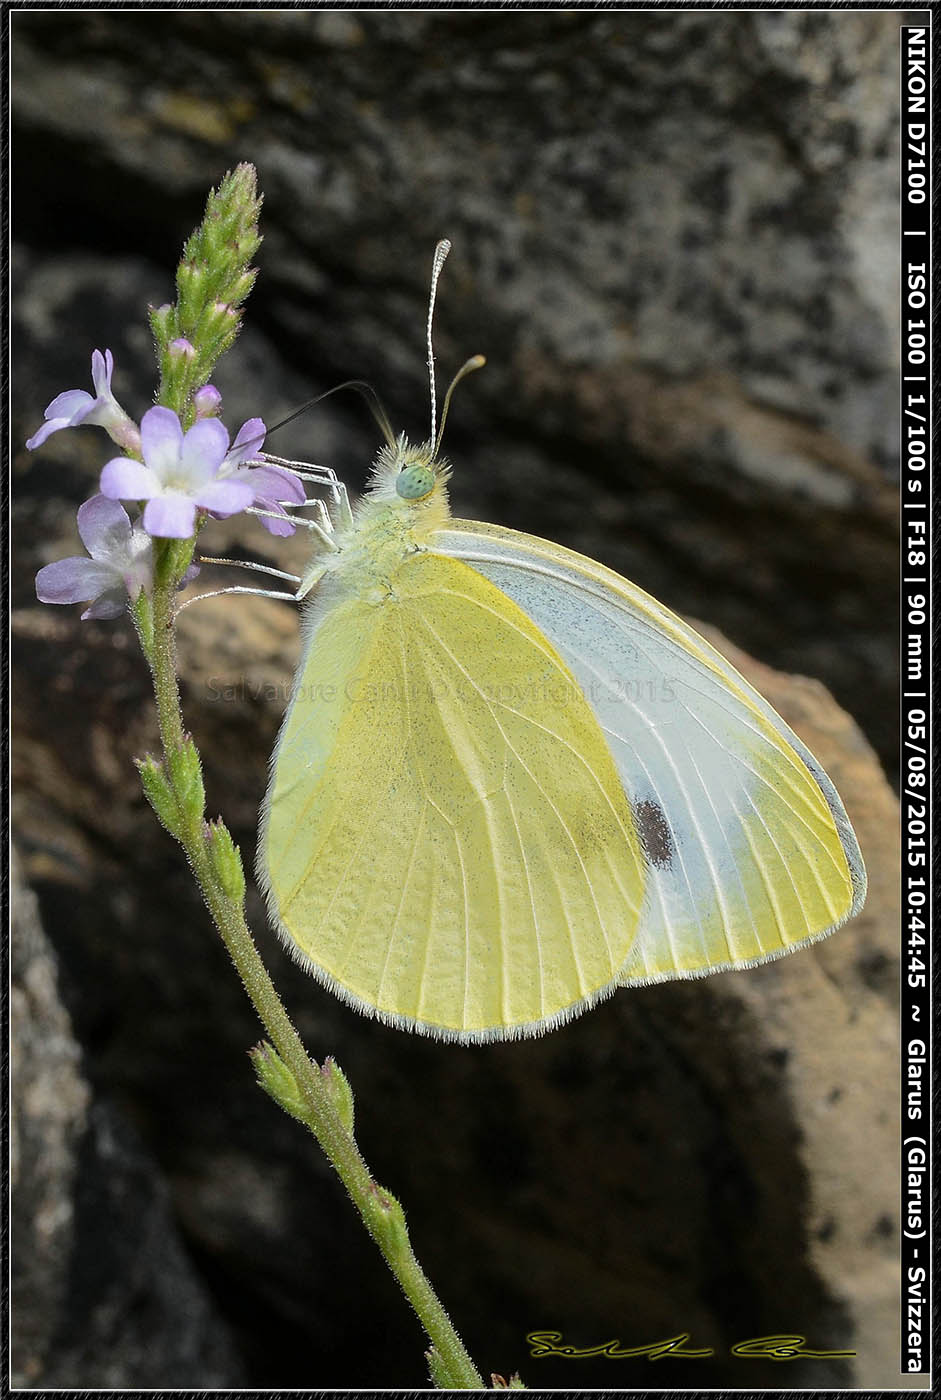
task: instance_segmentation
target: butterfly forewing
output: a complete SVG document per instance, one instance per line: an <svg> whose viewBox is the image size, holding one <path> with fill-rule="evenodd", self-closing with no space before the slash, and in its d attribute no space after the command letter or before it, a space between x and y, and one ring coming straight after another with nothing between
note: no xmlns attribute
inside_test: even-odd
<svg viewBox="0 0 941 1400"><path fill-rule="evenodd" d="M657 980L760 962L828 933L858 910L865 895L865 874L857 843L836 791L815 760L774 711L715 650L666 608L603 566L556 545L494 526L454 520L433 536L432 545L472 565L522 608L559 652L583 690L600 725L632 808L647 863L646 901L637 938L620 973L622 982Z"/></svg>
<svg viewBox="0 0 941 1400"><path fill-rule="evenodd" d="M354 1003L400 1024L467 1039L522 1034L565 1018L612 988L636 938L647 870L625 788L591 707L558 651L517 605L478 572L458 560L426 551L401 564L390 592L380 598L327 583L309 618L307 648L275 757L262 831L260 870L273 916L283 935L317 975Z"/></svg>

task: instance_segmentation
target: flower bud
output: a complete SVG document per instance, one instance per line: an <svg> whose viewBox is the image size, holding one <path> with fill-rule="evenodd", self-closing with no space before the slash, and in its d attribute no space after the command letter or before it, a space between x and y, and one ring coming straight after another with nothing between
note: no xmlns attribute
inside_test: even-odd
<svg viewBox="0 0 941 1400"><path fill-rule="evenodd" d="M190 259L181 261L177 274L177 281L181 296L195 296L199 294L205 281L207 270L203 264Z"/></svg>
<svg viewBox="0 0 941 1400"><path fill-rule="evenodd" d="M259 1086L287 1113L305 1124L309 1124L309 1112L299 1090L293 1074L270 1044L265 1041L249 1052Z"/></svg>
<svg viewBox="0 0 941 1400"><path fill-rule="evenodd" d="M199 754L191 738L187 737L180 748L173 750L168 754L167 763L173 788L182 811L194 818L201 817L205 802L205 795Z"/></svg>
<svg viewBox="0 0 941 1400"><path fill-rule="evenodd" d="M216 301L212 307L210 324L222 330L227 330L237 325L239 320L238 314L230 303L226 301Z"/></svg>
<svg viewBox="0 0 941 1400"><path fill-rule="evenodd" d="M404 1211L398 1200L390 1192L370 1182L370 1195L364 1213L370 1228L378 1240L382 1242L391 1253L402 1255L410 1249Z"/></svg>
<svg viewBox="0 0 941 1400"><path fill-rule="evenodd" d="M195 349L191 342L185 337L178 337L171 341L168 346L168 352L171 358L175 360L191 360L195 355Z"/></svg>
<svg viewBox="0 0 941 1400"><path fill-rule="evenodd" d="M173 335L176 323L176 312L174 307L167 302L158 308L149 307L149 317L152 329L156 338L164 344Z"/></svg>
<svg viewBox="0 0 941 1400"><path fill-rule="evenodd" d="M354 1102L352 1089L343 1071L332 1057L328 1056L324 1062L321 1071L325 1086L329 1091L332 1102L347 1132L352 1136L354 1125Z"/></svg>
<svg viewBox="0 0 941 1400"><path fill-rule="evenodd" d="M198 389L194 396L194 404L196 420L218 416L221 409L222 396L219 390L212 384L207 384Z"/></svg>
<svg viewBox="0 0 941 1400"><path fill-rule="evenodd" d="M431 1347L425 1354L429 1369L430 1377L435 1388L441 1390L452 1390L460 1388L460 1383L453 1375L445 1360L435 1348Z"/></svg>
<svg viewBox="0 0 941 1400"><path fill-rule="evenodd" d="M221 821L208 823L207 840L214 870L222 890L229 899L240 906L245 897L245 877L239 850L227 828Z"/></svg>
<svg viewBox="0 0 941 1400"><path fill-rule="evenodd" d="M175 837L179 837L179 809L176 797L168 781L162 764L149 755L141 760L135 760L141 779L143 790L158 819L168 832Z"/></svg>
<svg viewBox="0 0 941 1400"><path fill-rule="evenodd" d="M178 298L177 307L177 325L190 331L205 302L209 270L205 264L189 259L184 259L179 266L177 273Z"/></svg>
<svg viewBox="0 0 941 1400"><path fill-rule="evenodd" d="M248 269L237 278L227 289L229 300L235 305L239 305L249 295L257 276L257 269Z"/></svg>

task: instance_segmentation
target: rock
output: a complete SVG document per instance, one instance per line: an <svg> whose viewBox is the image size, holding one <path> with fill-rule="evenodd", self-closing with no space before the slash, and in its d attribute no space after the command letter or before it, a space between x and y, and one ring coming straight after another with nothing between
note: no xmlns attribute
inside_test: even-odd
<svg viewBox="0 0 941 1400"><path fill-rule="evenodd" d="M59 1314L55 1341L42 1380L47 1387L110 1389L226 1389L244 1386L245 1372L235 1334L221 1317L218 1305L183 1246L164 1176L127 1123L103 1098L92 1105L88 1133L82 1147L76 1194L76 1232L70 1265L68 1301Z"/></svg>
<svg viewBox="0 0 941 1400"><path fill-rule="evenodd" d="M80 1068L81 1051L73 1036L70 1020L58 997L56 961L40 923L35 894L23 885L18 861L14 858L11 873L12 932L10 1005L11 1027L11 1074L15 1092L10 1120L10 1172L14 1203L13 1224L11 1347L12 1385L26 1388L42 1383L56 1322L65 1301L68 1284L68 1262L74 1234L74 1189L77 1149L84 1131L90 1093Z"/></svg>
<svg viewBox="0 0 941 1400"><path fill-rule="evenodd" d="M12 1372L14 1386L64 1389L239 1386L245 1379L237 1349L181 1245L164 1182L154 1162L106 1098L93 1098L67 1012L59 999L56 958L39 921L36 896L21 880L18 861L13 859L12 1053L11 1178L13 1191Z"/></svg>

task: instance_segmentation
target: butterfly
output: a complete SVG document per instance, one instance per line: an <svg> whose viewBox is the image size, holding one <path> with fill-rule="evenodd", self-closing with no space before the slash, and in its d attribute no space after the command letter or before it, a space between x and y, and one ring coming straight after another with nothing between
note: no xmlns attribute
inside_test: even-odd
<svg viewBox="0 0 941 1400"><path fill-rule="evenodd" d="M526 533L452 517L433 407L431 440L418 446L389 433L365 495L351 511L344 496L304 583L303 652L275 751L259 830L258 875L274 925L299 963L352 1006L395 1026L458 1041L509 1039L541 1033L584 1011L618 988L753 966L822 938L860 911L867 879L856 837L834 786L809 751L763 698L696 631L635 585L590 558Z"/></svg>

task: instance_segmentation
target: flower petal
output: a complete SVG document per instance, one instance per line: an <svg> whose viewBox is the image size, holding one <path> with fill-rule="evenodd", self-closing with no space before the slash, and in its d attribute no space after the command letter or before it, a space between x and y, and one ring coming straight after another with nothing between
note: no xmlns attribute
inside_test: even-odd
<svg viewBox="0 0 941 1400"><path fill-rule="evenodd" d="M188 538L193 535L195 527L196 504L192 498L181 493L175 492L153 497L148 503L143 514L143 527L152 536L160 538Z"/></svg>
<svg viewBox="0 0 941 1400"><path fill-rule="evenodd" d="M147 537L147 554L139 553L130 559L122 572L123 581L126 592L131 599L136 599L142 589L150 591L153 580L153 561L151 537L141 530L140 534Z"/></svg>
<svg viewBox="0 0 941 1400"><path fill-rule="evenodd" d="M83 411L81 421L93 425L104 426L110 433L113 425L125 425L129 420L127 416L114 399L110 397L94 400L90 409Z"/></svg>
<svg viewBox="0 0 941 1400"><path fill-rule="evenodd" d="M233 443L227 454L227 462L231 465L236 465L257 455L262 449L267 430L264 421L257 417L246 421L239 430Z"/></svg>
<svg viewBox="0 0 941 1400"><path fill-rule="evenodd" d="M79 509L77 516L78 531L86 549L93 559L114 565L126 558L131 538L131 524L127 513L117 500L99 494L84 503Z"/></svg>
<svg viewBox="0 0 941 1400"><path fill-rule="evenodd" d="M77 425L91 409L95 403L95 399L85 391L80 389L63 391L50 403L45 411L45 417L66 417Z"/></svg>
<svg viewBox="0 0 941 1400"><path fill-rule="evenodd" d="M292 472L283 468L268 465L249 469L247 477L239 478L250 481L257 501L289 503L300 505L306 503L306 493L302 480Z"/></svg>
<svg viewBox="0 0 941 1400"><path fill-rule="evenodd" d="M225 457L229 442L228 431L217 417L198 421L185 434L181 451L181 465L183 474L194 490L215 478Z"/></svg>
<svg viewBox="0 0 941 1400"><path fill-rule="evenodd" d="M82 557L70 557L50 564L39 570L36 576L36 592L38 600L45 603L63 604L88 601L96 598L106 590L114 587L116 582L115 571L107 565Z"/></svg>
<svg viewBox="0 0 941 1400"><path fill-rule="evenodd" d="M101 594L81 615L81 620L95 619L104 620L110 620L121 616L126 612L128 604L128 592L122 587L118 587Z"/></svg>
<svg viewBox="0 0 941 1400"><path fill-rule="evenodd" d="M96 348L92 355L92 378L97 398L112 397L111 384L113 369L113 358L111 350L106 349L103 356Z"/></svg>
<svg viewBox="0 0 941 1400"><path fill-rule="evenodd" d="M144 413L141 423L142 454L145 462L161 483L165 483L169 475L179 475L180 458L183 442L183 431L177 414L164 406L155 406Z"/></svg>
<svg viewBox="0 0 941 1400"><path fill-rule="evenodd" d="M208 482L196 492L195 499L198 505L223 517L237 513L246 509L253 503L254 495L251 487L245 480L234 480L223 479Z"/></svg>
<svg viewBox="0 0 941 1400"><path fill-rule="evenodd" d="M148 500L160 493L161 483L156 473L148 466L129 458L114 458L106 464L101 473L100 490L102 494L114 500Z"/></svg>
<svg viewBox="0 0 941 1400"><path fill-rule="evenodd" d="M296 526L287 513L282 511L280 507L270 502L265 508L271 511L277 518L270 516L259 516L258 518L263 527L276 537L287 537L296 533Z"/></svg>
<svg viewBox="0 0 941 1400"><path fill-rule="evenodd" d="M63 417L47 419L32 437L26 440L25 446L29 450L35 450L53 433L62 429L72 426L71 418Z"/></svg>

